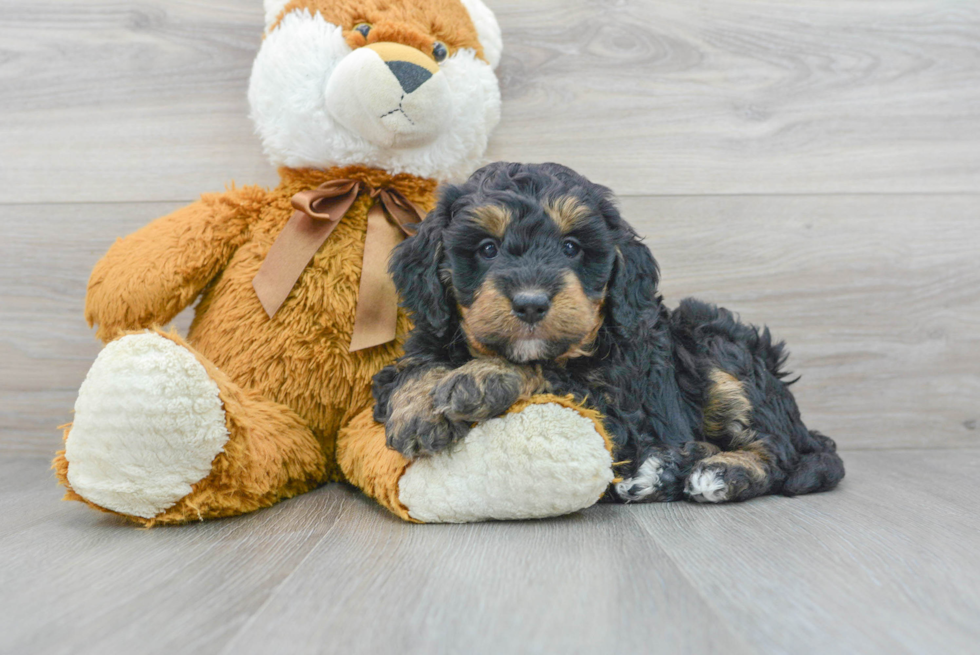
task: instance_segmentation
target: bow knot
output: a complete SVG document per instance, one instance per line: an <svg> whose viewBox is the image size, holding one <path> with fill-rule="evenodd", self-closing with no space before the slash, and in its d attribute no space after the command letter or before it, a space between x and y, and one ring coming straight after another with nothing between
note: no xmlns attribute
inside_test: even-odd
<svg viewBox="0 0 980 655"><path fill-rule="evenodd" d="M414 234L414 225L422 221L425 213L396 189L388 187L371 187L358 180L340 179L329 181L314 189L303 191L292 196L291 203L295 211L270 249L253 282L259 300L270 318L275 315L316 253L363 191L374 201L369 211L356 314L350 348L351 352L389 342L394 339L397 319L397 292L387 270L387 261L391 251L404 237Z"/></svg>

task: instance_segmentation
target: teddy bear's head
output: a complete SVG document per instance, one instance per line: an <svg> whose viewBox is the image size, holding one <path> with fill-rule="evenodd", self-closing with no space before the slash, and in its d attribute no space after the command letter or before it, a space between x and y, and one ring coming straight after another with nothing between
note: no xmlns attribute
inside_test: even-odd
<svg viewBox="0 0 980 655"><path fill-rule="evenodd" d="M491 11L479 0L265 0L266 34L252 71L249 93L252 116L266 152L274 166L323 168L359 164L444 180L463 178L480 165L490 133L500 118L500 92L494 71L501 54L500 29Z"/></svg>

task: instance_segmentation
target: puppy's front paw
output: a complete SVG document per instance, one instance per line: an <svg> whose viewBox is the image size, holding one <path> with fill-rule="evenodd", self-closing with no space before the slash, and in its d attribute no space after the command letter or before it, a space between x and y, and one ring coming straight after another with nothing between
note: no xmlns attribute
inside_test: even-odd
<svg viewBox="0 0 980 655"><path fill-rule="evenodd" d="M436 411L444 415L452 421L477 422L501 415L519 399L525 384L525 378L518 370L480 360L476 360L448 374L433 390L432 398Z"/></svg>
<svg viewBox="0 0 980 655"><path fill-rule="evenodd" d="M439 413L433 411L429 404L422 406L406 406L395 409L385 424L386 440L388 447L398 451L408 459L435 454L444 450L465 436L469 429L467 424L451 420Z"/></svg>

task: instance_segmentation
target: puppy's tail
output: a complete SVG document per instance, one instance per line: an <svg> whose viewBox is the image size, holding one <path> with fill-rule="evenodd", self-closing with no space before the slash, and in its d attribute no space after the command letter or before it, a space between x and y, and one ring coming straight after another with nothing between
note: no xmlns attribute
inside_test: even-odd
<svg viewBox="0 0 980 655"><path fill-rule="evenodd" d="M782 493L791 496L819 492L833 489L845 475L844 463L836 451L836 444L832 439L816 431L810 430L811 446L814 450L801 455L796 467L791 473L782 488Z"/></svg>

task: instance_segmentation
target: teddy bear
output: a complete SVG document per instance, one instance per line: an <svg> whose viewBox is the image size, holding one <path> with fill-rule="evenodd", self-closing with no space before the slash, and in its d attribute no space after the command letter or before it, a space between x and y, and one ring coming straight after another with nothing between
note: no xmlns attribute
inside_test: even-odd
<svg viewBox="0 0 980 655"><path fill-rule="evenodd" d="M72 423L64 428L65 446L52 465L69 498L149 527L230 516L257 510L331 482L348 481L406 521L447 522L543 517L575 511L595 503L612 481L611 450L599 416L565 398L537 396L478 426L453 451L409 461L386 445L384 427L373 420L371 378L398 357L412 320L399 305L386 265L390 252L435 205L438 183L465 178L482 163L490 133L500 117L500 94L495 71L502 49L500 29L493 14L481 0L265 0L265 33L251 73L248 96L256 131L281 180L275 189L232 186L155 221L115 243L92 270L84 315L105 345L79 389ZM195 301L195 316L186 338L162 327Z"/></svg>

